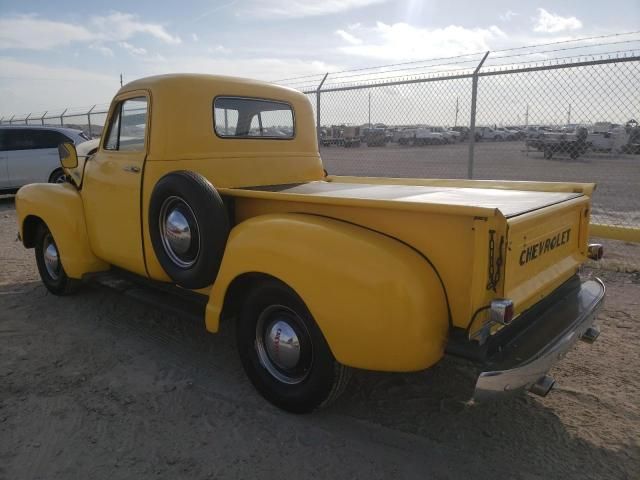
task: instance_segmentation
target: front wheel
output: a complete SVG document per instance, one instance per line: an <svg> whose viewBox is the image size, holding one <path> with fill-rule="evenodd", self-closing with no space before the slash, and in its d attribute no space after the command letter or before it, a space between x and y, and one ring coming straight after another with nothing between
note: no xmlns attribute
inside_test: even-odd
<svg viewBox="0 0 640 480"><path fill-rule="evenodd" d="M350 377L350 370L335 360L323 335L304 303L290 288L276 280L269 280L258 285L250 291L243 305L236 325L239 354L246 373L257 390L269 401L280 408L293 413L307 413L332 402L342 393Z"/></svg>
<svg viewBox="0 0 640 480"><path fill-rule="evenodd" d="M65 183L66 181L66 175L62 169L56 169L51 175L49 179L49 183Z"/></svg>
<svg viewBox="0 0 640 480"><path fill-rule="evenodd" d="M58 247L49 229L43 223L38 230L35 249L36 262L41 279L47 289L52 293L56 295L68 295L74 293L80 285L79 281L68 277L63 267L60 257Z"/></svg>

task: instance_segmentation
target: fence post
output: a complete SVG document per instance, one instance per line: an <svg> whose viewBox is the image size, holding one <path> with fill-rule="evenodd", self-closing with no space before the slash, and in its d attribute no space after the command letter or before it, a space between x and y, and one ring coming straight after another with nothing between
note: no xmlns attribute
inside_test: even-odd
<svg viewBox="0 0 640 480"><path fill-rule="evenodd" d="M43 127L45 124L44 119L45 121L46 114L47 116L48 111L45 111L41 118L41 123Z"/></svg>
<svg viewBox="0 0 640 480"><path fill-rule="evenodd" d="M31 115L31 113L29 113L25 119L25 125L28 125L28 121Z"/></svg>
<svg viewBox="0 0 640 480"><path fill-rule="evenodd" d="M468 169L468 178L473 179L474 156L475 138L476 108L477 98L478 72L484 63L490 52L487 51L473 73L472 86L471 111L469 134L469 146Z"/></svg>
<svg viewBox="0 0 640 480"><path fill-rule="evenodd" d="M12 125L13 120L15 116L15 113L9 120L9 124Z"/></svg>
<svg viewBox="0 0 640 480"><path fill-rule="evenodd" d="M317 139L318 151L320 151L321 141L321 128L320 124L321 118L320 107L321 109L320 99L321 89L329 73L327 72L318 86L316 90L316 123Z"/></svg>
<svg viewBox="0 0 640 480"><path fill-rule="evenodd" d="M62 128L64 125L63 121L64 115L68 109L65 109L60 116L60 122Z"/></svg>
<svg viewBox="0 0 640 480"><path fill-rule="evenodd" d="M91 117L91 113L94 109L96 107L95 103L87 113L89 137L92 138L92 132Z"/></svg>

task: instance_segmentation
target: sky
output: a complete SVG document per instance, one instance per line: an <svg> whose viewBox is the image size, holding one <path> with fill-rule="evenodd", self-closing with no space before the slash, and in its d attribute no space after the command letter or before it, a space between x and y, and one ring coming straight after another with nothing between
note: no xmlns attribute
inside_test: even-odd
<svg viewBox="0 0 640 480"><path fill-rule="evenodd" d="M143 0L99 2L75 1L0 1L0 116L31 112L58 111L67 107L78 109L97 103L108 103L119 87L121 72L125 82L150 75L174 72L200 72L240 76L272 81L291 77L407 61L442 57L592 36L640 30L640 0L618 0L612 3L591 0L543 2L484 1L354 0L204 0L169 2Z"/></svg>

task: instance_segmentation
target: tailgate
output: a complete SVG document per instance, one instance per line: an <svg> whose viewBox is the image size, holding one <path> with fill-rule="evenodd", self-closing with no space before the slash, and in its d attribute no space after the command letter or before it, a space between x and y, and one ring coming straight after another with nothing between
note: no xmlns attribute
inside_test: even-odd
<svg viewBox="0 0 640 480"><path fill-rule="evenodd" d="M513 300L516 312L519 313L545 297L573 274L586 258L590 197L581 196L576 198L510 218L508 220L507 246L505 266L504 297Z"/></svg>

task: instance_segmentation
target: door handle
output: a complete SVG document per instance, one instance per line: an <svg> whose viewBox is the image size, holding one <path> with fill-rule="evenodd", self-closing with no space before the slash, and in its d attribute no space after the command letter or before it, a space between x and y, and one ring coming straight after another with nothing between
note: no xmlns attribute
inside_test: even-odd
<svg viewBox="0 0 640 480"><path fill-rule="evenodd" d="M140 168L136 166L126 166L122 168L124 169L122 170L133 173L138 173L140 172Z"/></svg>

